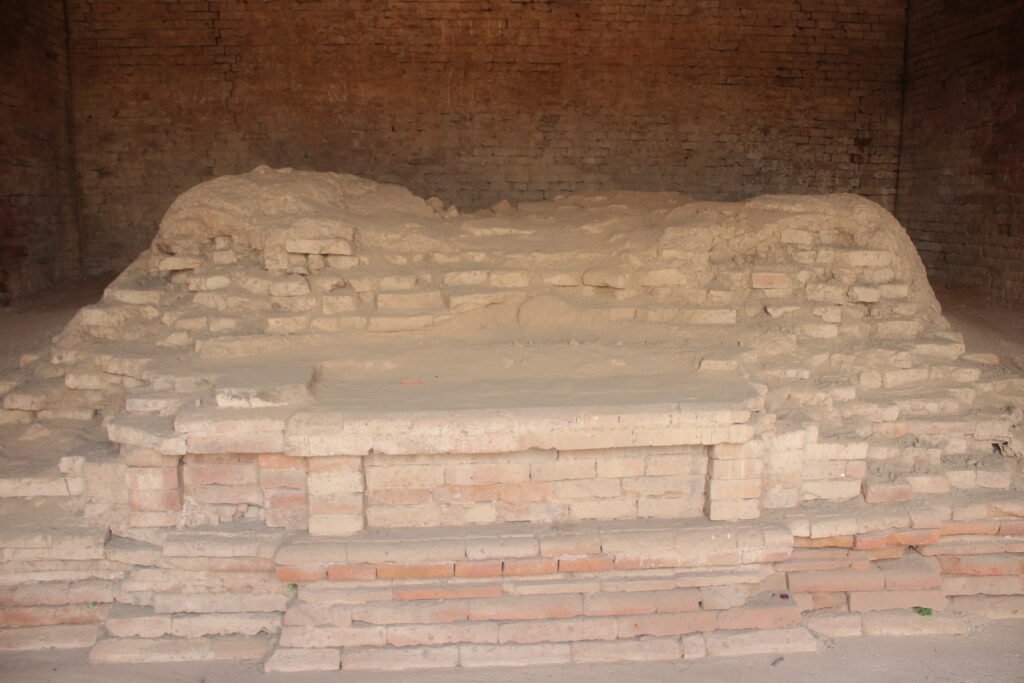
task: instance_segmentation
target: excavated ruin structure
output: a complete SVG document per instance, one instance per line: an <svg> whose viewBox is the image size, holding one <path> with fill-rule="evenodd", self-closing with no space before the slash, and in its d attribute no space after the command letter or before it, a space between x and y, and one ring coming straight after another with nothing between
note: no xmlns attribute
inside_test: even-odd
<svg viewBox="0 0 1024 683"><path fill-rule="evenodd" d="M914 247L890 213L858 196L765 196L738 203L697 202L673 193L581 194L465 215L402 189L346 175L263 169L202 184L182 195L167 212L154 243L107 289L101 302L82 310L46 352L24 358L21 374L3 384L0 558L0 648L90 647L94 661L259 659L271 670L420 668L653 659L817 650L830 638L868 634L963 633L975 618L1024 617L1024 500L1019 439L1024 384L990 355L970 354L942 316Z"/></svg>

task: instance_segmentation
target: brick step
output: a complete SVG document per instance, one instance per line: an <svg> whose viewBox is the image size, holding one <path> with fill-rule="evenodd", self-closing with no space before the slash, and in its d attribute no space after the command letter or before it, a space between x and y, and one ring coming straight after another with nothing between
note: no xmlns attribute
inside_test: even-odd
<svg viewBox="0 0 1024 683"><path fill-rule="evenodd" d="M802 609L837 608L857 613L903 608L922 607L940 611L948 606L948 600L941 589L942 577L939 561L901 545L863 550L849 550L834 548L795 549L792 560L774 565L777 571L785 571L789 593Z"/></svg>
<svg viewBox="0 0 1024 683"><path fill-rule="evenodd" d="M175 414L184 406L196 403L201 397L206 396L205 392L185 393L174 391L157 391L145 389L131 392L126 396L125 409L128 413L136 415L147 415L170 416Z"/></svg>
<svg viewBox="0 0 1024 683"><path fill-rule="evenodd" d="M696 633L681 637L652 637L597 641L580 640L571 642L526 644L504 644L478 643L425 647L358 647L306 649L278 648L265 664L266 671L304 671L327 670L381 670L386 671L449 668L480 668L579 663L596 663L693 659L709 656L724 656L813 652L820 648L819 642L804 627L752 631L716 632L705 634Z"/></svg>
<svg viewBox="0 0 1024 683"><path fill-rule="evenodd" d="M459 643L522 644L587 640L612 640L647 636L664 637L719 630L738 630L788 627L800 623L800 610L796 602L771 591L759 591L759 584L729 584L692 587L704 577L668 575L646 580L606 580L599 582L544 582L517 580L452 587L445 583L417 584L389 591L341 588L319 584L299 588L298 598L285 613L280 643L284 647L404 647ZM672 587L680 583L691 585L687 588Z"/></svg>
<svg viewBox="0 0 1024 683"><path fill-rule="evenodd" d="M814 650L818 645L799 624L801 611L793 600L763 589L763 572L692 570L684 572L624 578L613 573L569 580L530 576L472 580L444 579L371 587L323 582L299 586L296 600L286 612L279 645L281 653L268 660L267 670L336 669L339 655L342 669L371 669L493 666L552 663L670 659L716 654Z"/></svg>
<svg viewBox="0 0 1024 683"><path fill-rule="evenodd" d="M34 523L13 524L0 527L0 557L6 562L25 561L72 560L104 560L104 547L110 531L105 527L88 526L77 524L72 520L47 519Z"/></svg>
<svg viewBox="0 0 1024 683"><path fill-rule="evenodd" d="M963 617L948 613L930 613L908 609L891 609L861 614L828 609L811 612L805 615L804 620L807 627L812 633L824 638L838 638L868 636L962 635L969 631L969 624Z"/></svg>
<svg viewBox="0 0 1024 683"><path fill-rule="evenodd" d="M786 383L774 383L768 393L769 400L773 401L773 405L782 405L809 407L822 407L831 408L857 399L857 388L851 384L832 384L813 382L796 383L788 382Z"/></svg>
<svg viewBox="0 0 1024 683"><path fill-rule="evenodd" d="M562 576L599 571L707 567L734 567L784 559L791 550L791 534L784 526L768 524L709 523L705 520L651 521L626 522L587 522L555 528L545 525L489 525L453 528L370 530L342 539L294 535L275 554L277 576L283 581L296 583L328 579L359 580L477 576L555 575Z"/></svg>
<svg viewBox="0 0 1024 683"><path fill-rule="evenodd" d="M56 464L45 466L35 465L17 469L6 467L0 470L0 498L67 497L81 493L81 480L75 481L60 470Z"/></svg>
<svg viewBox="0 0 1024 683"><path fill-rule="evenodd" d="M760 522L787 525L794 537L794 547L880 548L889 545L910 545L923 548L922 553L929 554L927 548L948 536L978 534L983 540L992 536L998 544L1003 536L1015 537L1024 534L1024 503L1018 493L987 489L971 489L928 498L921 501L869 504L861 500L844 502L826 501L809 502L796 509L765 512ZM1002 552L1006 550L994 550L978 552Z"/></svg>
<svg viewBox="0 0 1024 683"><path fill-rule="evenodd" d="M450 319L452 315L447 308L421 308L411 307L402 309L383 309L366 318L366 331L379 333L419 331L426 329Z"/></svg>
<svg viewBox="0 0 1024 683"><path fill-rule="evenodd" d="M8 562L4 568L3 581L8 582L0 586L0 650L29 650L59 648L78 648L91 646L98 636L99 626L107 616L114 598L116 580L41 580L41 573L20 573L10 565L24 565L28 563ZM51 561L41 564L52 569L55 564ZM82 563L64 561L61 565Z"/></svg>
<svg viewBox="0 0 1024 683"><path fill-rule="evenodd" d="M199 638L105 638L98 640L89 652L90 662L119 663L173 662L263 660L271 650L272 640L270 636L222 636Z"/></svg>
<svg viewBox="0 0 1024 683"><path fill-rule="evenodd" d="M39 626L20 628L0 629L0 651L16 651L62 649L74 649L90 647L96 642L99 632L99 626L95 624L77 624L73 625L61 625Z"/></svg>
<svg viewBox="0 0 1024 683"><path fill-rule="evenodd" d="M48 409L53 401L62 394L65 388L63 378L48 379L28 378L16 386L11 388L4 394L2 405L4 411L15 411L24 413L30 416Z"/></svg>
<svg viewBox="0 0 1024 683"><path fill-rule="evenodd" d="M997 596L983 595L967 595L951 597L951 611L988 619L1024 619L1024 596L1002 595Z"/></svg>
<svg viewBox="0 0 1024 683"><path fill-rule="evenodd" d="M211 636L228 636L232 635L251 636L280 633L282 612L222 612L200 613L183 612L169 613L156 611L153 607L124 604L116 604L109 611L104 620L105 631L113 638L160 638L164 637L187 638L201 638ZM245 607L240 598L237 603L238 607Z"/></svg>
<svg viewBox="0 0 1024 683"><path fill-rule="evenodd" d="M873 407L877 415L886 417L887 411L890 415L893 409L898 410L898 415L902 417L913 415L953 414L962 413L975 401L977 392L971 387L952 387L947 383L934 382L930 380L910 387L876 388L862 388L858 389L857 403Z"/></svg>

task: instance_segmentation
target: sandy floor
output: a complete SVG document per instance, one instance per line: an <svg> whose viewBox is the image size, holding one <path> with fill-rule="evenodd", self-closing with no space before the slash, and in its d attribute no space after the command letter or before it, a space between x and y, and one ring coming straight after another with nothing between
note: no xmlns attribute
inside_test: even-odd
<svg viewBox="0 0 1024 683"><path fill-rule="evenodd" d="M100 276L86 280L62 284L51 290L21 301L16 305L6 309L0 308L0 376L17 367L22 354L46 350L52 337L60 331L80 307L97 302L112 276Z"/></svg>
<svg viewBox="0 0 1024 683"><path fill-rule="evenodd" d="M258 664L89 665L84 651L38 652L0 655L0 680L22 683L105 683L111 681L167 683L239 683L250 680L265 683L325 683L329 681L358 681L362 683L395 683L414 679L418 683L599 683L670 682L704 683L734 681L753 683L812 681L823 683L858 683L977 682L1024 683L1024 621L1000 622L968 636L945 636L890 638L865 638L840 641L822 653L706 659L693 662L537 667L525 669L448 670L407 673L352 673L262 674Z"/></svg>
<svg viewBox="0 0 1024 683"><path fill-rule="evenodd" d="M1024 370L1024 306L1014 309L999 306L985 300L983 295L969 290L954 290L938 289L936 294L942 304L945 315L949 318L955 329L963 334L969 352L994 353L1000 356L1003 363L1009 367L1018 371Z"/></svg>
<svg viewBox="0 0 1024 683"><path fill-rule="evenodd" d="M612 683L640 681L743 681L750 683L781 681L862 682L885 683L994 681L1024 683L1024 622L1008 620L965 637L869 638L841 641L824 653L778 657L750 657L702 660L691 663L630 664L475 671L446 671L409 674L318 674L262 675L257 664L89 665L84 651L0 653L0 681L27 683L97 683L113 681L168 683L239 683L246 680L303 682L352 681L387 683L416 679L417 683L506 683L530 681L567 683L601 681ZM106 279L96 279L55 290L0 313L0 374L16 366L22 353L42 350L79 307L98 299ZM967 292L945 290L937 292L954 327L965 335L969 352L996 352L1009 367L1024 368L1024 312L987 303Z"/></svg>

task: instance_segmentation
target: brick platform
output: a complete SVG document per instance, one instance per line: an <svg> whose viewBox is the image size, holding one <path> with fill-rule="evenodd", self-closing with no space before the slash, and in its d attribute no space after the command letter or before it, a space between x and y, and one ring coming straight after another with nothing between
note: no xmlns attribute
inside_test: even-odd
<svg viewBox="0 0 1024 683"><path fill-rule="evenodd" d="M3 384L0 514L13 522L0 531L1 646L14 649L91 646L96 661L261 659L268 670L382 669L636 660L814 650L831 638L867 634L962 633L969 615L1019 617L1024 591L1024 486L1019 449L1024 421L1024 382L992 355L971 354L941 315L906 232L878 206L856 197L763 197L736 204L694 202L669 194L584 195L464 217L406 191L349 176L261 168L244 176L222 178L188 192L169 211L155 245L68 326L47 354L27 354L17 376Z"/></svg>

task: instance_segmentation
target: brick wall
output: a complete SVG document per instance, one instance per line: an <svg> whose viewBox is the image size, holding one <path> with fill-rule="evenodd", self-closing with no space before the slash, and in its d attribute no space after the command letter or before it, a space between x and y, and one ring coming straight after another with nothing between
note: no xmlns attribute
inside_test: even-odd
<svg viewBox="0 0 1024 683"><path fill-rule="evenodd" d="M351 172L403 183L422 195L437 194L462 206L481 207L501 198L538 199L583 188L673 189L714 198L733 198L767 192L857 191L892 207L899 135L904 23L904 0L762 0L594 0L586 3L561 0L279 0L272 2L236 0L123 2L68 0L77 154L89 271L121 267L148 245L162 213L179 192L214 175L249 170L259 163Z"/></svg>
<svg viewBox="0 0 1024 683"><path fill-rule="evenodd" d="M63 2L59 0L5 0L0 6L0 175L0 305L14 297L44 288L59 276L76 275L78 268L78 239L73 188L66 29Z"/></svg>
<svg viewBox="0 0 1024 683"><path fill-rule="evenodd" d="M1024 47L1024 4L1018 0L910 0L905 113L897 215L910 232L934 281L982 288L1009 302L1024 302Z"/></svg>

